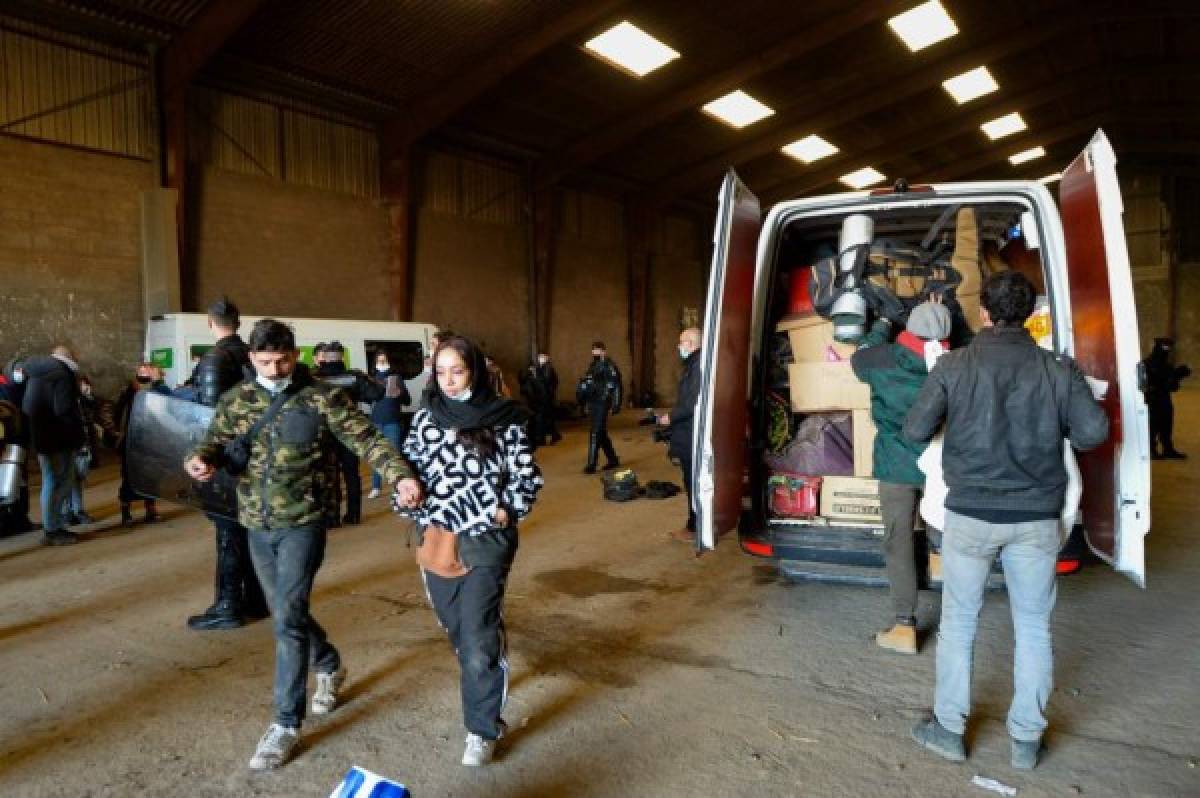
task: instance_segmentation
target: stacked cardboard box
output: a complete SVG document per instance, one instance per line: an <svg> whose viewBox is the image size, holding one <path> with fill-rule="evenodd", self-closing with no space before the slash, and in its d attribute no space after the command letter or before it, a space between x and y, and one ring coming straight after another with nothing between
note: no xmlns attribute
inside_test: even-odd
<svg viewBox="0 0 1200 798"><path fill-rule="evenodd" d="M832 504L843 508L840 515L829 516L839 518L852 517L868 521L876 520L878 505L877 483L868 477L872 475L875 428L870 415L870 388L856 378L849 362L857 346L835 341L832 322L818 316L784 318L777 326L777 331L788 333L794 360L789 366L789 381L791 408L796 413L817 413L850 411L852 415L854 462L854 477L827 477L834 480L834 488L822 488L822 515L829 515L824 508L827 494ZM863 496L875 496L875 517L868 512L846 515L847 496L861 507Z"/></svg>

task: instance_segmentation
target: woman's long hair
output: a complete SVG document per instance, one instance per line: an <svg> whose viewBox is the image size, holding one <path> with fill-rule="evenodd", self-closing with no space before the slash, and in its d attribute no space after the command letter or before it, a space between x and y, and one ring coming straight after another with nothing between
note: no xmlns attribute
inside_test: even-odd
<svg viewBox="0 0 1200 798"><path fill-rule="evenodd" d="M441 351L449 349L457 353L470 372L471 403L481 403L495 397L486 363L486 357L482 350L469 339L459 335L451 335L442 340L433 354L434 373L433 377L438 393L442 390L436 374L437 358ZM459 429L457 436L458 442L478 453L483 458L490 458L498 452L494 431L489 427Z"/></svg>

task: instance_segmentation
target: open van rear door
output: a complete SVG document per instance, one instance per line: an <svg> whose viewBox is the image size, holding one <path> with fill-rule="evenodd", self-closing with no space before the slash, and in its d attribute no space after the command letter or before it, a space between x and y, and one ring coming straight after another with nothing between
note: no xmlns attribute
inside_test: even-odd
<svg viewBox="0 0 1200 798"><path fill-rule="evenodd" d="M1147 412L1137 376L1141 357L1131 273L1122 220L1123 209L1112 147L1103 132L1098 130L1090 143L1063 174L1060 189L1060 206L1066 246L1075 359L1084 373L1109 385L1102 402L1111 422L1108 442L1078 458L1083 478L1082 513L1087 542L1097 554L1144 588L1145 584L1144 538L1149 529L1150 468Z"/></svg>
<svg viewBox="0 0 1200 798"><path fill-rule="evenodd" d="M760 202L730 169L721 187L704 321L701 368L702 382L694 420L693 455L693 502L696 513L696 549L714 549L718 535L736 527L741 512L747 437L749 347L755 272L755 257L761 223Z"/></svg>

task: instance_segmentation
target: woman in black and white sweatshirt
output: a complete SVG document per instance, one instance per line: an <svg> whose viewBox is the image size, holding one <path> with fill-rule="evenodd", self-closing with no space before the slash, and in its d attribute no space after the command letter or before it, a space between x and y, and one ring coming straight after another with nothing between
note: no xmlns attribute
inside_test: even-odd
<svg viewBox="0 0 1200 798"><path fill-rule="evenodd" d="M506 729L500 714L507 697L508 669L502 609L506 581L517 547L516 523L530 512L543 480L526 437L527 411L512 400L495 396L483 353L468 339L454 335L441 342L434 356L435 377L422 408L416 413L402 451L418 473L427 495L420 508L404 512L414 518L427 542L435 535L444 540L447 531L455 535L459 562L437 574L423 561L422 572L428 596L441 626L446 630L460 663L464 723L468 731L463 765L482 765L491 761L496 743Z"/></svg>

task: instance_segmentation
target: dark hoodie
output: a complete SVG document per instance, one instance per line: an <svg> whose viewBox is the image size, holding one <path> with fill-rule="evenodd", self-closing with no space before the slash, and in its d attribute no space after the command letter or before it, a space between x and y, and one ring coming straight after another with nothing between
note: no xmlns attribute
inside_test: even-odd
<svg viewBox="0 0 1200 798"><path fill-rule="evenodd" d="M74 451L85 445L87 439L79 400L80 396L75 372L58 358L48 356L27 359L24 363L27 386L23 397L22 410L28 418L34 448L38 454L52 454Z"/></svg>

